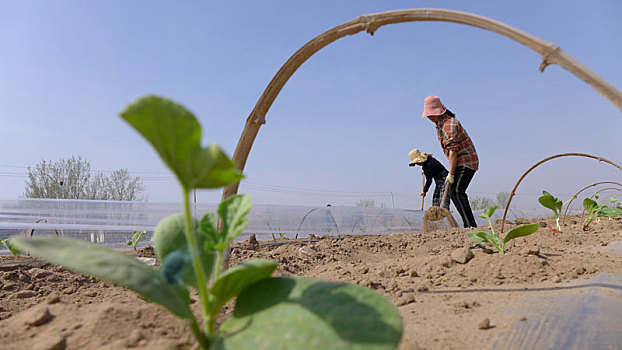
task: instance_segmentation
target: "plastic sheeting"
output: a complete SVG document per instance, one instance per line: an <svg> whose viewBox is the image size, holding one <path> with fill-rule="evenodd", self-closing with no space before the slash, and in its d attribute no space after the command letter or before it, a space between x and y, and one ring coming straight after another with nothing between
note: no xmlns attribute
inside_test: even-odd
<svg viewBox="0 0 622 350"><path fill-rule="evenodd" d="M135 230L146 230L150 235L159 221L168 215L182 211L182 205L178 203L165 203L40 199L22 199L9 201L0 201L0 239L15 234L56 234L103 244L113 245L124 244ZM256 234L258 239L270 239L274 237L305 238L310 234L319 235L388 234L394 233L419 232L423 230L423 211L417 210L390 208L331 206L323 207L272 205L255 205L247 217L250 223L238 240L245 240L252 234ZM551 212L543 208L534 209L511 209L506 219L527 218L549 216ZM199 219L204 213L217 211L217 204L191 204L191 209ZM503 211L499 209L493 218L493 222L502 217ZM476 218L480 225L486 224L488 220ZM452 213L460 225L461 219L457 213ZM436 222L437 226L444 227L440 222ZM476 216L483 211L475 211Z"/></svg>

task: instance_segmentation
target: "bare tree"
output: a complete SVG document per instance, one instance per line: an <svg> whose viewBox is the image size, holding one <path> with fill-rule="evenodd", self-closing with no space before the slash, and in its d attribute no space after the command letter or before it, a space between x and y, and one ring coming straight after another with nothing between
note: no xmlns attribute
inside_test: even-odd
<svg viewBox="0 0 622 350"><path fill-rule="evenodd" d="M33 168L29 167L25 187L24 198L53 198L76 199L111 200L122 200L126 201L139 200L145 200L143 194L145 187L139 177L132 177L127 169L116 170L108 177L100 171L91 177L91 170L90 161L84 159L80 156L68 159L62 159L55 162L43 160Z"/></svg>
<svg viewBox="0 0 622 350"><path fill-rule="evenodd" d="M370 199L361 199L356 203L356 207L374 207L375 205L375 204L374 200Z"/></svg>
<svg viewBox="0 0 622 350"><path fill-rule="evenodd" d="M469 203L473 211L474 210L486 209L496 204L494 202L491 198L482 196L483 197L474 197L470 199L469 198Z"/></svg>
<svg viewBox="0 0 622 350"><path fill-rule="evenodd" d="M110 176L107 182L106 193L116 200L130 201L133 200L144 200L141 196L145 189L144 186L138 177L131 178L128 169L120 169L113 172Z"/></svg>

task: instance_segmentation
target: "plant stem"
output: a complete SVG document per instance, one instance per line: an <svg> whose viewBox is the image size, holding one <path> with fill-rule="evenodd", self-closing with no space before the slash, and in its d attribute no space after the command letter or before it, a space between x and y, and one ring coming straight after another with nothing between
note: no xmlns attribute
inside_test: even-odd
<svg viewBox="0 0 622 350"><path fill-rule="evenodd" d="M217 280L220 276L220 271L222 267L223 258L224 256L224 252L219 250L219 251L216 252L216 259L214 269L214 280Z"/></svg>
<svg viewBox="0 0 622 350"><path fill-rule="evenodd" d="M216 325L216 316L220 310L212 307L210 310L211 311L209 317L206 322L206 327L208 334L213 335L216 331L215 327ZM220 276L220 272L224 255L223 251L217 250L216 255L215 264L213 269L214 273L214 281L218 280Z"/></svg>
<svg viewBox="0 0 622 350"><path fill-rule="evenodd" d="M503 247L504 249L504 244L501 242L499 237L494 231L494 229L490 219L490 217L487 218L490 228L491 228L492 236L495 238L496 242L497 243L493 244L498 250L500 255L502 255L504 254Z"/></svg>
<svg viewBox="0 0 622 350"><path fill-rule="evenodd" d="M190 213L189 195L190 191L184 188L184 208L186 223L186 238L192 258L192 262L197 280L198 288L198 292L202 309L204 324L204 329L208 331L208 324L207 320L209 319L209 305L210 303L207 291L206 277L201 260L201 251L192 227L192 223ZM208 333L208 336L212 334Z"/></svg>
<svg viewBox="0 0 622 350"><path fill-rule="evenodd" d="M210 343L208 339L205 335L200 329L200 327L196 319L194 318L193 318L188 321L191 330L193 334L197 340L201 349L206 349L206 350L210 348Z"/></svg>

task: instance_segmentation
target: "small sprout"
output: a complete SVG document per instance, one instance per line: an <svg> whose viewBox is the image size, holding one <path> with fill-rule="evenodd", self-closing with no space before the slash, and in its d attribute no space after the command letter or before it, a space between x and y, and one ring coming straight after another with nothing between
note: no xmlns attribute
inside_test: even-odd
<svg viewBox="0 0 622 350"><path fill-rule="evenodd" d="M467 234L468 238L476 242L486 242L492 244L498 251L500 255L504 255L504 247L507 242L515 238L527 236L532 234L538 230L540 224L533 224L523 225L510 230L502 241L496 232L495 232L490 219L498 207L499 206L494 206L487 209L481 214L478 216L488 220L491 231L482 231L472 232Z"/></svg>
<svg viewBox="0 0 622 350"><path fill-rule="evenodd" d="M556 220L556 231L550 228L552 232L557 233L561 233L561 228L559 222L559 220L563 205L563 202L546 191L542 191L543 195L537 199L544 207L551 209L554 212Z"/></svg>
<svg viewBox="0 0 622 350"><path fill-rule="evenodd" d="M145 230L141 230L143 231L134 231L131 240L126 241L127 245L132 245L134 251L137 251L137 245L139 241L143 235L147 234L147 231Z"/></svg>
<svg viewBox="0 0 622 350"><path fill-rule="evenodd" d="M600 209L601 208L596 201L590 198L585 198L583 202L584 209L585 209L588 215L586 219L583 224L583 230L586 231L590 229L591 229L590 224L597 218L597 214Z"/></svg>

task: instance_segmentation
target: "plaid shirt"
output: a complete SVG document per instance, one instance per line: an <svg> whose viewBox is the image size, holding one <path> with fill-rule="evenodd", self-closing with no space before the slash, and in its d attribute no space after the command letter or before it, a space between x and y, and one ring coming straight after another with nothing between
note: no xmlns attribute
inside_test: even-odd
<svg viewBox="0 0 622 350"><path fill-rule="evenodd" d="M440 142L446 156L449 157L449 153L452 149L457 152L457 162L456 166L462 166L467 167L477 172L479 165L479 161L475 147L467 133L460 123L456 118L447 116L442 116L436 124L437 136Z"/></svg>

